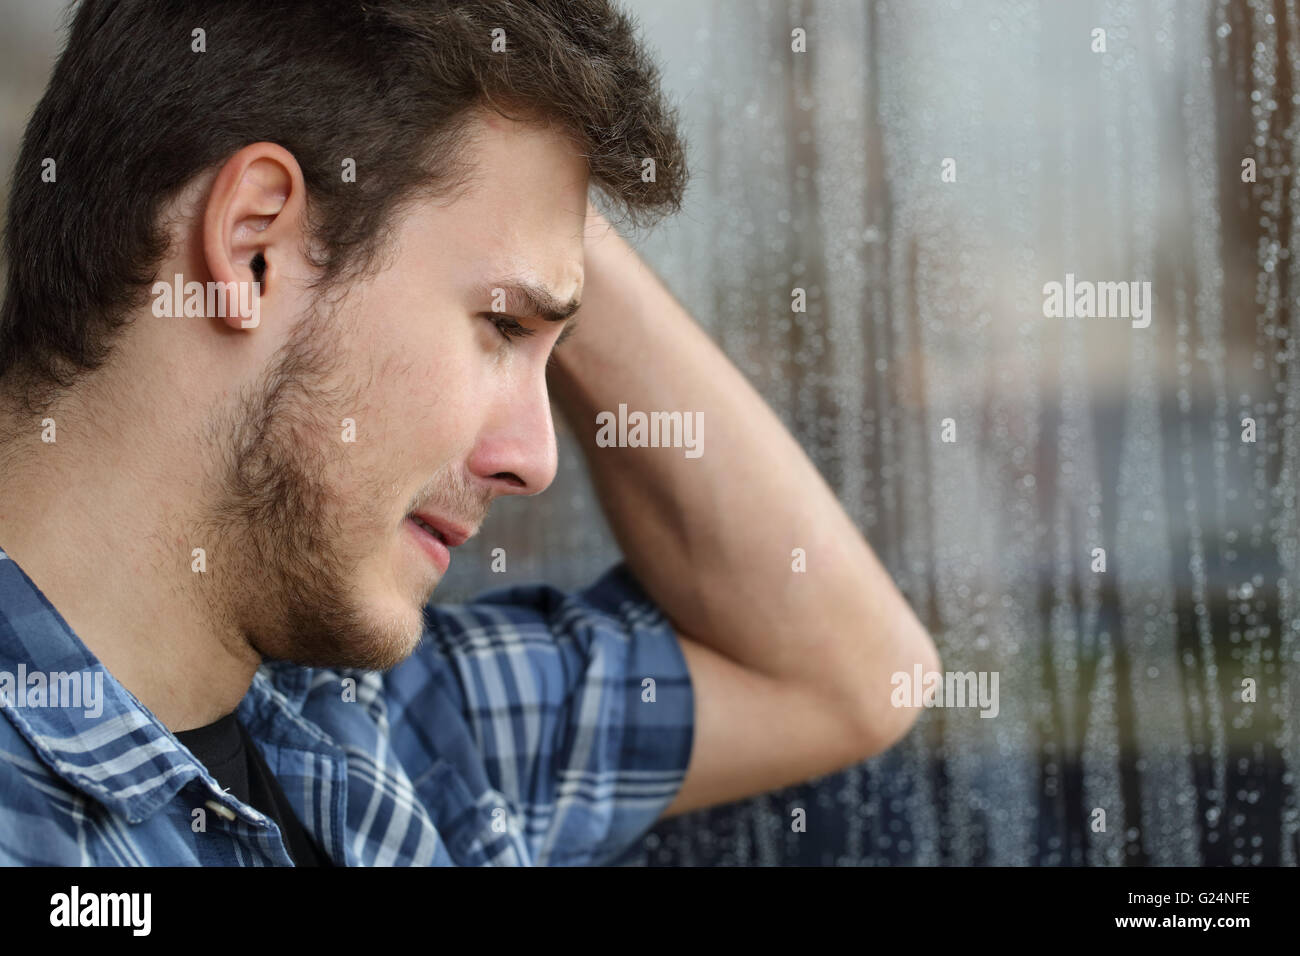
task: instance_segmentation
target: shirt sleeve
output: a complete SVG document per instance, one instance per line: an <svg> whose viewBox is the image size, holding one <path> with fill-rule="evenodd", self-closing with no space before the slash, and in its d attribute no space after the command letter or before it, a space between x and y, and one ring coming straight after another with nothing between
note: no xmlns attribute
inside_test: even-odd
<svg viewBox="0 0 1300 956"><path fill-rule="evenodd" d="M478 759L489 784L509 801L533 862L542 865L608 864L618 858L653 825L681 788L694 740L694 696L686 662L673 627L622 562L580 592L566 592L543 584L494 590L458 607L430 604L425 611L426 635L415 655L388 674L389 695L408 724L434 720L450 700L465 722L467 741L477 753L458 753L455 737L448 727L424 729L443 738L442 757L462 766ZM440 696L422 708L419 694Z"/></svg>

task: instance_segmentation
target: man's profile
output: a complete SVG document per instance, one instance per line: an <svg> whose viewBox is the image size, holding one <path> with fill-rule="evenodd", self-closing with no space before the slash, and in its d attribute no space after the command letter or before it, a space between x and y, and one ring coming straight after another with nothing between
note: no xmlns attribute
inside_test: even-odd
<svg viewBox="0 0 1300 956"><path fill-rule="evenodd" d="M906 733L917 711L890 706L890 674L938 670L934 646L816 470L770 410L589 200L592 189L632 221L649 222L682 206L687 151L631 21L606 0L331 0L170 4L164 16L143 0L83 0L14 167L5 240L6 286L0 320L0 675L0 856L6 865L382 865L610 863L660 818L816 777L879 753ZM552 398L580 438L601 506L626 559L579 592L519 583L453 608L433 600L456 547L477 533L497 497L541 494L557 473ZM705 423L699 455L645 441L597 442L597 421L630 408Z"/></svg>

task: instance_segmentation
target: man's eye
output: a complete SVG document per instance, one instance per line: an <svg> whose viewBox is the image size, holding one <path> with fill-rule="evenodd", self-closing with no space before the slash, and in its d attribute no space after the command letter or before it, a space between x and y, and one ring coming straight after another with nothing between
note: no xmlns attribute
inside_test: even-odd
<svg viewBox="0 0 1300 956"><path fill-rule="evenodd" d="M508 340L524 338L535 334L535 330L523 325L515 318L504 313L486 312L481 314L492 321L503 337Z"/></svg>

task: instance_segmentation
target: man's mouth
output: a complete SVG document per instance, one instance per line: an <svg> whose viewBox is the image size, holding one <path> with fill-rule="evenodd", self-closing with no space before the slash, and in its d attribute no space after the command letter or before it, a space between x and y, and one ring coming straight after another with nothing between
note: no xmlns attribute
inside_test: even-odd
<svg viewBox="0 0 1300 956"><path fill-rule="evenodd" d="M442 533L418 516L412 515L410 518L416 525L435 537L446 546L446 538Z"/></svg>
<svg viewBox="0 0 1300 956"><path fill-rule="evenodd" d="M445 574L450 564L450 550L463 543L473 534L473 530L430 514L413 512L407 516L406 520L418 542L438 568L441 574Z"/></svg>
<svg viewBox="0 0 1300 956"><path fill-rule="evenodd" d="M437 568L440 574L445 575L450 565L450 550L443 535L425 521L416 516L412 515L407 517L406 523L411 530L418 543Z"/></svg>

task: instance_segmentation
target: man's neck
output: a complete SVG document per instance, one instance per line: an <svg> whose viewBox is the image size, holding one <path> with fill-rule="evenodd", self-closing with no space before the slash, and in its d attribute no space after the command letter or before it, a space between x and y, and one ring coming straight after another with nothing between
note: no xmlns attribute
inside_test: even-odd
<svg viewBox="0 0 1300 956"><path fill-rule="evenodd" d="M203 599L194 568L193 549L204 544L187 540L202 477L194 448L170 448L160 436L182 433L166 426L150 432L153 423L125 412L90 414L96 398L79 393L45 416L55 421L54 441L43 441L39 418L0 449L6 467L0 480L0 546L21 567L109 672L174 732L205 725L234 710L246 692L261 659L230 621L220 621Z"/></svg>

